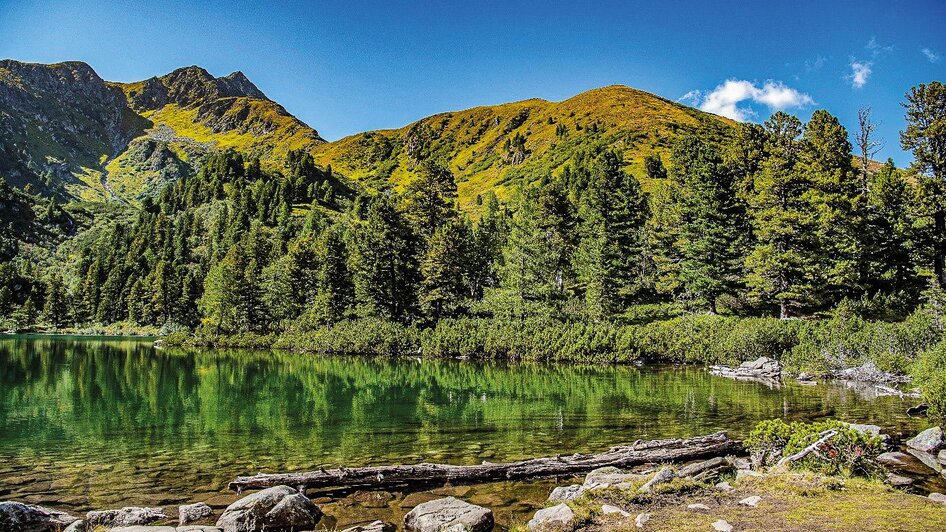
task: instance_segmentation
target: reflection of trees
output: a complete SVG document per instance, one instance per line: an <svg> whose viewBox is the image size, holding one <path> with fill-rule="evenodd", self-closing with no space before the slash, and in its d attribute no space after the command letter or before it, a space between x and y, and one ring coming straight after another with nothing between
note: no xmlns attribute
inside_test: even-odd
<svg viewBox="0 0 946 532"><path fill-rule="evenodd" d="M596 367L517 365L405 359L330 358L282 353L237 351L155 350L146 343L134 341L21 339L0 341L0 455L25 447L66 452L78 446L103 456L143 456L167 450L203 469L221 464L251 464L262 469L305 467L316 464L387 462L426 457L435 450L442 459L459 462L479 462L471 443L495 451L495 458L594 449L639 438L682 436L728 428L744 433L759 419L789 415L841 415L864 404L853 393L821 386L815 388L787 385L778 390L714 377L695 367L658 371L628 367Z"/></svg>

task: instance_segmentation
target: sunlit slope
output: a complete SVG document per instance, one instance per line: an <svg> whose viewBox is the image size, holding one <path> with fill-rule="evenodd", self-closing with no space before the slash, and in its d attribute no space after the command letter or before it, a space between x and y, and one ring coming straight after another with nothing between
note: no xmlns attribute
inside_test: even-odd
<svg viewBox="0 0 946 532"><path fill-rule="evenodd" d="M333 170L369 185L379 186L386 181L399 188L411 181L418 163L429 158L446 161L457 177L461 204L468 206L482 193L492 189L503 198L514 184L524 178L533 179L558 172L571 161L600 147L609 147L622 153L630 171L639 177L644 177L643 164L645 156L655 152L665 155L675 139L690 132L711 140L723 140L731 134L734 122L626 86L610 86L589 91L560 102L536 99L434 115L399 129L367 132L315 147L314 152L318 163L332 166Z"/></svg>

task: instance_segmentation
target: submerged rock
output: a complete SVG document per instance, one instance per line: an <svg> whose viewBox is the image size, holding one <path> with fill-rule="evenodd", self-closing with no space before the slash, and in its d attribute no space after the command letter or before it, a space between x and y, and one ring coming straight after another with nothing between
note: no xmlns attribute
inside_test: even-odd
<svg viewBox="0 0 946 532"><path fill-rule="evenodd" d="M314 528L322 516L321 509L295 489L287 486L274 486L249 495L235 502L226 508L215 525L225 532L254 532L260 530L297 529Z"/></svg>
<svg viewBox="0 0 946 532"><path fill-rule="evenodd" d="M921 432L916 436L906 442L907 446L913 449L929 453L935 452L944 447L944 432L940 426L929 428Z"/></svg>
<svg viewBox="0 0 946 532"><path fill-rule="evenodd" d="M97 526L110 527L125 527L137 525L146 525L168 517L161 508L135 507L124 507L120 509L87 512L86 526L93 528Z"/></svg>
<svg viewBox="0 0 946 532"><path fill-rule="evenodd" d="M546 532L571 530L575 517L573 510L566 504L563 503L556 506L539 510L527 524L528 530Z"/></svg>
<svg viewBox="0 0 946 532"><path fill-rule="evenodd" d="M438 532L442 530L463 530L473 532L487 532L493 529L494 523L493 514L491 510L462 501L453 497L448 497L419 504L404 517L404 529L409 532Z"/></svg>
<svg viewBox="0 0 946 532"><path fill-rule="evenodd" d="M877 456L875 460L879 463L895 470L921 475L928 475L936 473L921 461L912 455L900 452L887 452Z"/></svg>
<svg viewBox="0 0 946 532"><path fill-rule="evenodd" d="M59 511L39 506L10 501L0 502L0 530L6 531L31 532L57 532L78 519L64 512Z"/></svg>

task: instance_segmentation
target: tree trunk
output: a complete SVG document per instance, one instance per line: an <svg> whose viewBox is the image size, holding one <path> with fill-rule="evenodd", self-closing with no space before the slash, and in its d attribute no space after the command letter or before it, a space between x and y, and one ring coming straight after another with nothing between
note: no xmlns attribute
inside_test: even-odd
<svg viewBox="0 0 946 532"><path fill-rule="evenodd" d="M578 475L604 466L627 467L646 463L683 461L743 452L742 443L729 438L724 431L694 438L644 441L628 446L617 446L597 455L576 455L539 458L509 463L487 463L467 466L423 463L418 464L353 468L341 468L300 473L264 474L237 478L229 483L228 488L240 492L245 489L258 489L280 485L307 488L341 488L381 489L437 483L463 484Z"/></svg>

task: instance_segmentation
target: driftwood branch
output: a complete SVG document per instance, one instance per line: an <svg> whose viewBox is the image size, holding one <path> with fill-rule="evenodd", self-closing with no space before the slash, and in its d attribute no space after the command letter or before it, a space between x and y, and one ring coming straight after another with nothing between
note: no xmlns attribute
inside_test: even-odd
<svg viewBox="0 0 946 532"><path fill-rule="evenodd" d="M486 463L468 466L424 463L413 465L401 465L349 468L344 467L299 473L265 474L239 477L229 483L229 489L239 492L245 489L258 489L280 485L299 486L305 488L357 487L364 489L383 489L393 487L437 483L463 484L576 475L607 466L626 467L647 463L685 461L700 458L726 455L744 451L741 442L729 438L724 431L714 434L686 439L655 440L636 443L632 445L614 447L605 452L593 455L577 454L566 456L538 458L509 463Z"/></svg>
<svg viewBox="0 0 946 532"><path fill-rule="evenodd" d="M782 458L778 463L778 465L783 465L793 463L803 459L810 454L817 451L819 447L826 443L830 439L837 435L838 431L834 429L830 429L819 433L819 439L812 444L806 447L800 451L790 456Z"/></svg>

